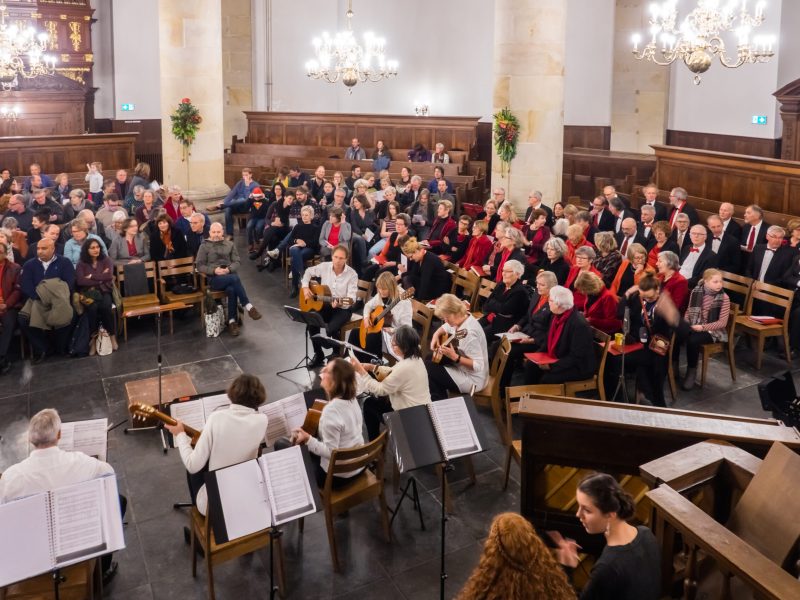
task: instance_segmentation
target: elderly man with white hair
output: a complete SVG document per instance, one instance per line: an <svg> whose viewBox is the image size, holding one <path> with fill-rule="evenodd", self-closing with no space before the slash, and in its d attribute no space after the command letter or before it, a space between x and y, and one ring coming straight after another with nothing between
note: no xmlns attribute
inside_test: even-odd
<svg viewBox="0 0 800 600"><path fill-rule="evenodd" d="M35 414L30 421L28 431L28 440L33 447L29 457L10 467L5 471L0 479L0 503L5 503L23 497L53 490L62 487L114 474L114 470L109 464L78 451L64 451L57 446L61 436L61 419L56 409L44 409ZM109 554L102 557L101 562L104 584L116 573L117 567ZM121 511L124 516L126 499L120 495Z"/></svg>
<svg viewBox="0 0 800 600"><path fill-rule="evenodd" d="M526 367L526 384L557 384L571 381L587 379L596 372L596 358L591 328L581 312L574 309L573 293L567 288L562 286L556 286L550 289L548 301L552 315L546 339L538 340L538 351L547 355L549 360L541 360L537 362L529 361Z"/></svg>
<svg viewBox="0 0 800 600"><path fill-rule="evenodd" d="M533 222L533 212L538 209L542 210L547 213L547 219L545 223L546 227L552 227L554 223L554 218L552 209L543 203L543 195L541 191L535 190L530 192L528 199L529 205L526 211L525 218L526 223L530 226Z"/></svg>
<svg viewBox="0 0 800 600"><path fill-rule="evenodd" d="M794 257L797 251L789 246L782 243L786 232L781 226L773 225L768 228L766 234L766 243L757 244L754 248L745 274L751 278L767 284L785 286L783 282L783 276L790 268Z"/></svg>
<svg viewBox="0 0 800 600"><path fill-rule="evenodd" d="M680 272L687 281L690 290L694 288L706 269L716 267L718 263L718 257L713 251L712 244L707 244L707 231L704 225L697 224L692 226L689 233L691 244L683 247L680 254L681 264Z"/></svg>
<svg viewBox="0 0 800 600"><path fill-rule="evenodd" d="M489 344L496 340L495 334L506 332L524 316L529 303L528 293L521 280L526 267L518 260L510 259L505 262L501 270L502 282L496 285L491 294L483 304L483 315L479 321Z"/></svg>

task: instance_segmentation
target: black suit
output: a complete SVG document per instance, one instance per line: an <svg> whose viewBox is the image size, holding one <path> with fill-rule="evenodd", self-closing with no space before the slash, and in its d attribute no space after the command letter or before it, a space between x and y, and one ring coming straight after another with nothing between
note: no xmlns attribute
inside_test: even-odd
<svg viewBox="0 0 800 600"><path fill-rule="evenodd" d="M597 229L600 231L609 231L614 232L615 223L615 219L613 215L609 212L608 208L604 208L598 220ZM593 214L592 221L593 226L595 221L595 220Z"/></svg>
<svg viewBox="0 0 800 600"><path fill-rule="evenodd" d="M701 223L699 217L695 209L687 202L679 212L686 214L689 218L690 222L690 226ZM674 214L678 209L673 206L669 214L669 222L672 223L672 219Z"/></svg>
<svg viewBox="0 0 800 600"><path fill-rule="evenodd" d="M707 268L714 268L717 266L718 257L713 251L710 244L707 241L695 264L691 274L687 279L689 289L693 289ZM681 252L681 266L683 264L693 248L692 244L685 245Z"/></svg>
<svg viewBox="0 0 800 600"><path fill-rule="evenodd" d="M647 236L646 233L644 224L640 222L637 225L638 235L644 240L643 244L648 251L657 243L652 228L652 226Z"/></svg>
<svg viewBox="0 0 800 600"><path fill-rule="evenodd" d="M767 244L767 229L771 226L764 221L763 220L755 236L754 247L760 244ZM741 247L742 246L748 247L748 241L752 227L750 224L745 224L742 228L741 234L739 239Z"/></svg>
<svg viewBox="0 0 800 600"><path fill-rule="evenodd" d="M574 310L566 321L554 349L554 353L558 360L550 365L550 370L540 370L533 363L529 363L529 367L526 374L526 382L547 383L560 383L587 379L595 373L596 367L596 357L594 343L591 328L582 313ZM539 351L547 352L547 338L539 342Z"/></svg>
<svg viewBox="0 0 800 600"><path fill-rule="evenodd" d="M691 243L690 236L688 228L683 237L682 243L679 243L678 238L678 230L674 229L671 234L669 239L673 241L678 247L678 256L682 257L684 248L691 247Z"/></svg>
<svg viewBox="0 0 800 600"><path fill-rule="evenodd" d="M792 255L792 260L789 266L783 275L781 286L790 289L797 290L800 283L800 254L795 251ZM800 300L800 296L796 299Z"/></svg>
<svg viewBox="0 0 800 600"><path fill-rule="evenodd" d="M655 201L652 205L655 210L655 215L654 222L663 221L668 220L668 210L666 206L661 202ZM645 202L641 206L649 203Z"/></svg>
<svg viewBox="0 0 800 600"><path fill-rule="evenodd" d="M632 218L638 221L635 215L632 211L628 209L624 209L621 214L617 217L612 216L613 220L614 219L611 230L614 234L618 233L617 228L617 223L621 224L622 220L628 218Z"/></svg>
<svg viewBox="0 0 800 600"><path fill-rule="evenodd" d="M774 253L764 276L763 282L768 284L782 286L784 283L785 275L792 265L795 254L795 250L787 246L780 246ZM767 248L767 244L757 244L754 249L746 274L753 279L758 279L761 271L762 265Z"/></svg>
<svg viewBox="0 0 800 600"><path fill-rule="evenodd" d="M507 331L523 317L529 304L528 289L518 280L512 287L507 290L504 283L498 284L484 303L482 309L484 315L479 321L484 330L489 344L495 341L494 334ZM490 314L495 314L491 322L486 317Z"/></svg>
<svg viewBox="0 0 800 600"><path fill-rule="evenodd" d="M720 239L719 247L716 253L718 263L717 268L724 271L738 274L741 262L741 253L737 239L725 232ZM713 245L714 237L708 237L707 244Z"/></svg>
<svg viewBox="0 0 800 600"><path fill-rule="evenodd" d="M421 302L428 302L450 291L451 283L450 275L437 255L431 252L426 252L421 262L408 260L408 270L403 279L404 288L415 287L415 297Z"/></svg>
<svg viewBox="0 0 800 600"><path fill-rule="evenodd" d="M560 257L551 263L545 255L539 265L539 269L553 272L556 276L558 285L564 286L570 271L570 266L563 257Z"/></svg>
<svg viewBox="0 0 800 600"><path fill-rule="evenodd" d="M646 248L648 248L648 243L646 239L637 231L634 237L629 243L625 251L624 258L628 248L629 248L632 243L636 243L640 244ZM626 236L621 232L620 232L615 235L615 240L616 240L618 249L622 252L622 245L624 242Z"/></svg>
<svg viewBox="0 0 800 600"><path fill-rule="evenodd" d="M742 228L740 224L732 217L724 231L724 233L732 236L735 240L739 240L741 238Z"/></svg>
<svg viewBox="0 0 800 600"><path fill-rule="evenodd" d="M500 264L502 260L502 256L503 252L496 252L493 263L491 266L491 271L490 278L495 281ZM524 267L527 263L524 252L520 249L515 248L509 255L508 260L518 260ZM447 277L449 283L451 279L448 272Z"/></svg>
<svg viewBox="0 0 800 600"><path fill-rule="evenodd" d="M550 228L552 227L555 222L552 209L548 206L542 203L536 208L539 208L547 213L547 219L545 224ZM531 214L535 208L529 206L526 211L525 217L525 221L529 223L531 222Z"/></svg>

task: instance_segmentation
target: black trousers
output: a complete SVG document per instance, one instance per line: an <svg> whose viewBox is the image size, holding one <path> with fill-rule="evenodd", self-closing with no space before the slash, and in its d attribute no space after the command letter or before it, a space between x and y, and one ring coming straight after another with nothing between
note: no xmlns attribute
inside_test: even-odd
<svg viewBox="0 0 800 600"><path fill-rule="evenodd" d="M687 357L687 364L688 368L696 368L698 363L702 345L712 343L715 341L709 332L698 332L692 331L685 340Z"/></svg>
<svg viewBox="0 0 800 600"><path fill-rule="evenodd" d="M343 325L350 321L352 309L334 308L326 304L319 313L322 317L326 324L325 330L328 336L338 340L340 330ZM318 339L311 339L315 353L323 353L323 346ZM310 326L308 327L311 337L320 333L320 327Z"/></svg>
<svg viewBox="0 0 800 600"><path fill-rule="evenodd" d="M17 323L18 313L18 309L8 309L0 317L0 360L6 358L10 344L13 338L13 333Z"/></svg>
<svg viewBox="0 0 800 600"><path fill-rule="evenodd" d="M288 227L280 226L274 226L270 225L264 229L263 236L257 251L257 256L261 256L265 251L274 249L280 242L288 234L290 230Z"/></svg>
<svg viewBox="0 0 800 600"><path fill-rule="evenodd" d="M364 419L368 434L369 441L372 441L378 437L380 433L380 426L383 421L383 415L394 411L388 397L378 397L370 395L364 401L363 407Z"/></svg>
<svg viewBox="0 0 800 600"><path fill-rule="evenodd" d="M428 376L429 387L432 400L440 400L448 397L448 390L458 390L458 387L449 374L443 364L438 364L429 359L425 359L425 364Z"/></svg>
<svg viewBox="0 0 800 600"><path fill-rule="evenodd" d="M666 407L664 392L664 384L667 375L669 356L661 356L646 348L626 355L626 369L635 369L637 388L656 406Z"/></svg>
<svg viewBox="0 0 800 600"><path fill-rule="evenodd" d="M30 326L28 316L18 315L18 322L23 333L29 340L33 349L36 354L46 354L50 348L51 337L52 339L53 351L59 354L67 354L68 347L73 326L72 323L64 327L48 331Z"/></svg>
<svg viewBox="0 0 800 600"><path fill-rule="evenodd" d="M113 300L110 293L102 293L100 301L96 301L90 305L84 307L89 319L89 324L90 332L94 333L98 331L99 325L102 325L110 335L116 335L116 324L113 315Z"/></svg>

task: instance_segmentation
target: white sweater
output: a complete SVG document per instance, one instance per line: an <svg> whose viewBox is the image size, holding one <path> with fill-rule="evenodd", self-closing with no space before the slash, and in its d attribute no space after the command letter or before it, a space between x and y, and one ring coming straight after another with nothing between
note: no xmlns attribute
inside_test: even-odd
<svg viewBox="0 0 800 600"><path fill-rule="evenodd" d="M413 320L412 316L413 308L411 299L401 300L391 311L392 321L391 328L394 329L404 325L413 326ZM375 294L364 306L363 314L366 318L377 306L385 306L388 302L382 299L379 294ZM384 328L382 331L383 347L383 351L391 353L391 333ZM403 293L402 287L398 286L400 293Z"/></svg>
<svg viewBox="0 0 800 600"><path fill-rule="evenodd" d="M398 410L431 402L427 373L423 360L417 357L401 360L391 368L391 373L380 383L368 374L358 375L357 383L359 393L366 392L379 396L388 396L393 409Z"/></svg>
<svg viewBox="0 0 800 600"><path fill-rule="evenodd" d="M466 337L458 341L459 353L473 360L473 368L469 369L462 365L445 367L447 371L460 391L468 394L474 384L477 390L484 389L489 375L489 366L486 336L477 320L471 314L459 328L467 331ZM449 334L454 333L454 328L445 323L442 327Z"/></svg>
<svg viewBox="0 0 800 600"><path fill-rule="evenodd" d="M336 398L329 402L321 414L318 431L318 438L312 436L307 442L308 450L321 457L321 466L327 473L332 451L338 449L348 449L365 444L363 433L363 417L358 401ZM351 477L358 474L361 470L337 474L336 477Z"/></svg>

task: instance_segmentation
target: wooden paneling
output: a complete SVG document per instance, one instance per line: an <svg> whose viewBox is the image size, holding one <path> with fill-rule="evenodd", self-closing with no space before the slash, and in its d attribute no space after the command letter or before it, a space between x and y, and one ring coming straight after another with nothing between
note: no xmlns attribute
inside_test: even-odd
<svg viewBox="0 0 800 600"><path fill-rule="evenodd" d="M571 196L578 196L588 203L605 185L615 185L619 191L629 193L635 184L646 184L652 180L656 166L656 158L652 155L584 149L564 150L562 184L562 201Z"/></svg>
<svg viewBox="0 0 800 600"><path fill-rule="evenodd" d="M86 97L85 90L50 90L17 90L0 93L0 106L20 106L21 116L15 121L0 120L0 136L38 136L80 134L85 133L84 112Z"/></svg>
<svg viewBox="0 0 800 600"><path fill-rule="evenodd" d="M248 123L247 141L253 143L335 146L343 149L350 145L352 137L358 137L364 148L372 148L378 139L382 139L390 149L409 149L419 142L432 150L435 142L442 142L448 150L461 150L473 152L476 142L477 117L418 117L414 116L318 113L246 112Z"/></svg>
<svg viewBox="0 0 800 600"><path fill-rule="evenodd" d="M783 137L780 157L784 160L800 160L800 78L773 93L780 104L780 111L783 124Z"/></svg>
<svg viewBox="0 0 800 600"><path fill-rule="evenodd" d="M563 146L564 150L576 148L584 148L606 150L610 150L611 130L610 126L576 126L566 125L564 128L564 139Z"/></svg>
<svg viewBox="0 0 800 600"><path fill-rule="evenodd" d="M763 157L768 158L779 158L781 154L781 140L750 137L670 130L666 131L666 145L707 150L728 153Z"/></svg>

